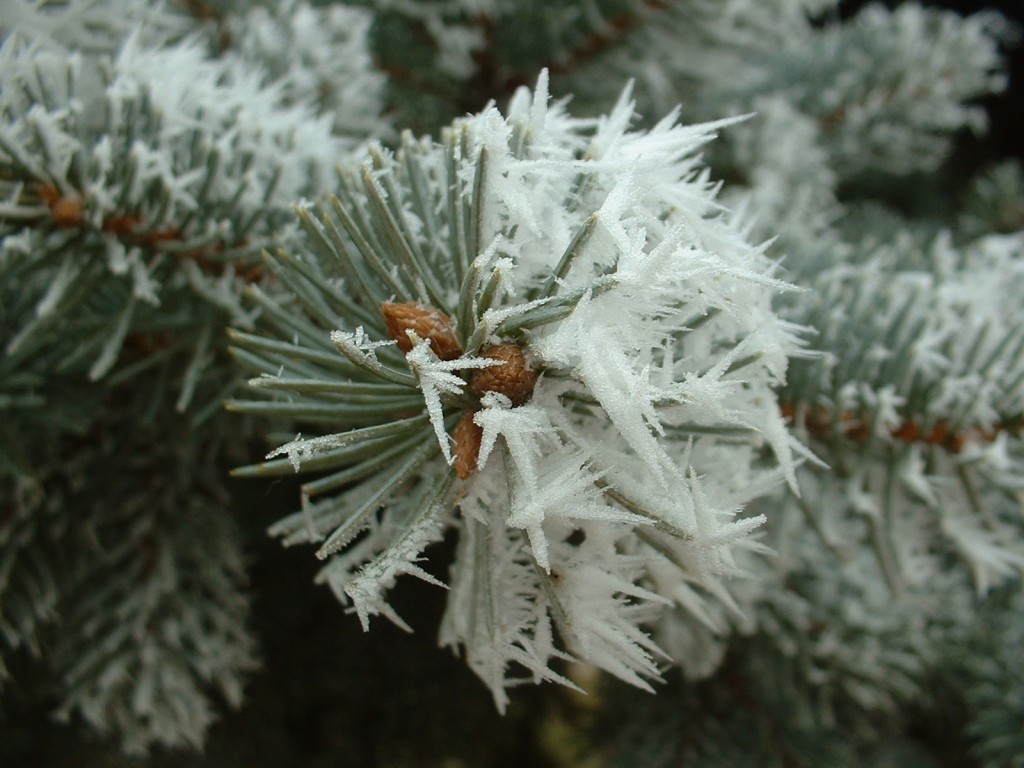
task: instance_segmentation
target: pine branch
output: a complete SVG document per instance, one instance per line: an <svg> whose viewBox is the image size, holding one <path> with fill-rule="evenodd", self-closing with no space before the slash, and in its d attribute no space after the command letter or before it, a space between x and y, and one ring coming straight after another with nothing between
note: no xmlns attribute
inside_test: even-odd
<svg viewBox="0 0 1024 768"><path fill-rule="evenodd" d="M563 680L547 664L566 654L554 644L553 625L574 654L640 686L658 675L656 646L641 628L670 600L643 586L652 563L671 553L660 579L669 596L685 595L688 609L701 612L701 601L685 582L725 595L724 578L736 572L732 553L763 520L738 516L748 492L723 492L702 475L736 471L755 477L749 447L764 435L783 469L762 474L759 493L793 472L792 448L770 390L799 341L768 309L767 294L787 286L771 277L760 249L746 243L710 199L712 187L699 172L694 153L718 126L678 127L672 115L651 132L627 132L632 105L625 93L614 113L600 122L575 120L548 99L544 74L535 94L519 91L505 117L495 109L454 123L437 144L406 137L395 155L373 148L359 170L341 170L339 194L316 220L308 209L298 211L311 246L305 255L281 254L267 261L292 298L251 292L280 341L235 333L239 357L265 374L253 382L261 391L292 390L287 401L235 400L231 409L285 416L340 431L292 440L241 475L286 472L285 453L297 470L334 473L305 484L302 509L271 529L288 542L318 542L318 557L331 558L322 576L364 618L380 612L402 625L383 597L397 573L391 552L417 559L443 523L473 542L456 563L445 643L466 648L470 663L504 709L511 665L525 665L538 680ZM457 469L461 516L427 510L442 493L429 478L446 476L445 462ZM484 585L482 559L506 564L509 571ZM653 551L632 533L649 525L664 538ZM720 450L727 463L701 460ZM403 569L426 579L419 565Z"/></svg>

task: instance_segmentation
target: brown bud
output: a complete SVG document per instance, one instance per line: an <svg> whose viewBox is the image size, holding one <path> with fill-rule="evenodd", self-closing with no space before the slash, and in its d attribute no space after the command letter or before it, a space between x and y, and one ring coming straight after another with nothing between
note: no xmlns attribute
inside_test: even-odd
<svg viewBox="0 0 1024 768"><path fill-rule="evenodd" d="M477 461L482 439L482 429L473 419L475 412L466 410L453 430L453 454L455 470L460 479L467 479L477 468Z"/></svg>
<svg viewBox="0 0 1024 768"><path fill-rule="evenodd" d="M412 342L405 331L411 330L422 339L429 341L433 351L441 360L452 360L461 356L462 350L455 332L455 324L450 317L432 307L416 302L390 303L383 303L382 308L388 333L397 343L399 349L406 353L412 350Z"/></svg>
<svg viewBox="0 0 1024 768"><path fill-rule="evenodd" d="M51 203L51 212L52 218L56 226L63 228L72 228L80 226L84 220L81 200L73 197L62 197Z"/></svg>
<svg viewBox="0 0 1024 768"><path fill-rule="evenodd" d="M892 436L897 439L910 443L917 441L920 437L920 428L913 420L907 420L891 431Z"/></svg>
<svg viewBox="0 0 1024 768"><path fill-rule="evenodd" d="M520 405L526 402L532 394L537 378L536 373L529 367L523 350L515 344L505 343L486 348L479 356L501 361L503 364L475 370L470 380L470 386L476 394L481 396L487 392L495 392L505 395L515 405Z"/></svg>
<svg viewBox="0 0 1024 768"><path fill-rule="evenodd" d="M41 199L47 204L52 206L55 202L61 198L61 193L53 184L37 184L37 191Z"/></svg>

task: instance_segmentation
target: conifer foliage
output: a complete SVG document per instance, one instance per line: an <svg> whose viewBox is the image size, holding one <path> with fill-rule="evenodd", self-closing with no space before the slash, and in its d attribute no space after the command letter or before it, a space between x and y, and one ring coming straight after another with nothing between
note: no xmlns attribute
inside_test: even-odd
<svg viewBox="0 0 1024 768"><path fill-rule="evenodd" d="M555 644L556 631L573 655L636 683L659 675L654 658L662 654L641 627L673 593L689 594L699 615L699 592L725 592L721 578L733 572L734 548L754 546L747 536L764 518L737 516L737 509L784 478L795 484L794 451L772 389L783 379L787 355L800 349L796 329L771 312L771 294L789 287L773 277L762 248L746 241L721 208L695 154L721 124L678 127L672 114L648 131L630 131L634 103L625 92L605 119L577 120L549 98L546 72L533 92L518 91L504 116L495 108L455 123L438 144L406 137L395 155L373 148L367 162L342 177L341 190L321 216L299 211L314 247L311 256L278 255L272 270L293 287L297 301L287 305L253 291L282 338L235 334L244 359L265 372L252 386L295 393L284 401L232 401L228 407L319 424L337 422L342 431L291 441L245 473L339 470L304 486L303 508L272 529L289 542L316 542L318 558L331 558L322 575L364 621L379 612L398 622L383 593L402 572L437 582L417 564L423 549L447 526L459 531L442 642L464 648L470 664L489 684L501 709L514 661L539 679L556 678L547 661L567 654ZM645 585L645 562L671 562L677 574L662 573L661 595ZM762 445L770 446L775 460L759 469ZM452 472L458 474L456 514L451 513Z"/></svg>
<svg viewBox="0 0 1024 768"><path fill-rule="evenodd" d="M264 531L321 561L316 577L372 636L381 616L452 651L510 720L525 683L560 701L577 744L571 757L537 718L527 721L537 759L605 765L943 765L951 753L980 766L1023 765L1019 655L1024 496L1024 172L1011 160L971 177L947 161L958 138L987 127L980 101L1006 89L1005 56L1020 30L993 10L966 17L911 2L853 8L837 0L595 0L589 3L421 2L281 3L6 0L0 11L0 684L41 679L47 711L136 756L164 748L202 749L215 718L245 704L246 682L274 673L272 653L263 667L245 565ZM406 613L400 593L418 578L444 603L430 626ZM299 480L294 510L242 511L271 483ZM954 750L918 738L955 712ZM590 692L590 715L562 690ZM438 766L464 753L449 744L435 753Z"/></svg>

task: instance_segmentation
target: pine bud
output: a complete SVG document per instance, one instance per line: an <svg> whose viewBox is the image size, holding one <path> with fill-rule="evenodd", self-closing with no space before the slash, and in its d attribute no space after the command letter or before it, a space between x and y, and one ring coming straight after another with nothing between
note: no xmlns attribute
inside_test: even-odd
<svg viewBox="0 0 1024 768"><path fill-rule="evenodd" d="M419 337L428 341L435 354L442 360L452 360L461 356L462 350L455 332L455 324L450 317L432 307L416 302L391 303L387 302L381 306L389 336L395 340L399 348L406 354L412 350L412 342L405 331L412 330Z"/></svg>
<svg viewBox="0 0 1024 768"><path fill-rule="evenodd" d="M531 369L521 348L515 344L505 343L487 348L480 353L481 357L499 360L504 364L475 370L469 383L475 393L481 396L487 392L495 392L505 395L515 405L520 405L526 402L532 394L537 378L536 373Z"/></svg>
<svg viewBox="0 0 1024 768"><path fill-rule="evenodd" d="M40 198L49 205L52 219L56 226L63 228L72 228L80 226L84 220L83 206L81 200L73 195L64 195L52 184L42 184L37 189Z"/></svg>
<svg viewBox="0 0 1024 768"><path fill-rule="evenodd" d="M84 220L83 207L79 199L72 197L62 197L51 204L51 212L52 218L56 226L63 228L73 228L81 226Z"/></svg>
<svg viewBox="0 0 1024 768"><path fill-rule="evenodd" d="M459 478L465 480L477 469L477 461L482 439L482 429L474 420L475 411L466 410L453 430L453 449L454 467Z"/></svg>

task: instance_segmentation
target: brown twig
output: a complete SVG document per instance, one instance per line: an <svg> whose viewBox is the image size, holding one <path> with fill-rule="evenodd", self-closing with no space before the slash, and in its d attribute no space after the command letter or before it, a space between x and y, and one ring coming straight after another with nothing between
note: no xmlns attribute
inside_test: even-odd
<svg viewBox="0 0 1024 768"><path fill-rule="evenodd" d="M917 420L909 418L889 430L888 434L893 440L908 444L916 443L940 447L954 454L959 454L968 444L991 443L1001 432L1019 433L1024 425L1024 419L1017 418L1003 421L988 429L968 429L956 431L944 420L939 420L927 430ZM798 414L800 423L812 436L825 439L838 433L848 439L858 442L866 442L872 438L870 419L851 411L845 411L837 416L827 408L819 407L807 410L799 414L792 403L783 403L781 409L784 416L791 422L797 421Z"/></svg>
<svg viewBox="0 0 1024 768"><path fill-rule="evenodd" d="M144 216L138 213L126 213L105 215L97 231L115 236L134 246L154 249L165 243L182 242L182 233L174 226L157 229L146 229ZM36 190L39 198L49 206L52 225L61 229L85 229L89 227L81 197L75 194L63 194L54 185L40 184ZM206 274L223 275L227 263L217 258L227 250L228 244L219 243L205 249L188 251L179 254L180 258L193 260ZM237 273L244 282L251 283L263 278L263 264L256 263L241 270ZM246 243L244 238L233 245L243 247Z"/></svg>

